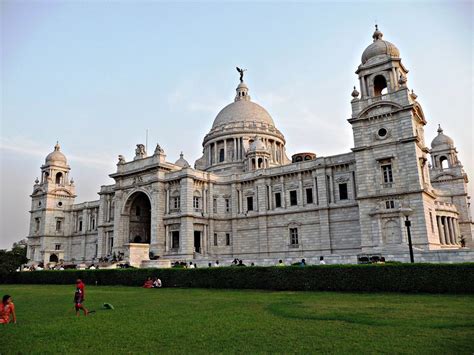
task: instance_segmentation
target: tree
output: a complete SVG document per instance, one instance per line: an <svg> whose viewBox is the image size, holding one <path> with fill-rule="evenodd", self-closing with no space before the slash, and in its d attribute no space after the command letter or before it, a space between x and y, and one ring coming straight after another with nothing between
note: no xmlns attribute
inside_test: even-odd
<svg viewBox="0 0 474 355"><path fill-rule="evenodd" d="M28 258L26 256L26 246L21 242L17 243L14 243L12 249L8 251L4 249L0 251L0 274L4 273L2 274L13 272L17 269L22 265L28 262Z"/></svg>

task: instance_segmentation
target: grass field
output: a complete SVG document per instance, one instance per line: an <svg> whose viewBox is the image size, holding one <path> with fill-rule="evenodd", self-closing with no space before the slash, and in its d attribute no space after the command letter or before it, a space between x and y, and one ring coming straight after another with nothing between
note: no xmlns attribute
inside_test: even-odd
<svg viewBox="0 0 474 355"><path fill-rule="evenodd" d="M374 353L472 354L474 350L474 296L448 295L362 294L301 292L278 292L192 289L147 289L127 287L86 287L86 306L98 312L87 317L76 317L72 305L74 286L30 285L0 285L0 294L12 294L17 311L18 324L0 327L0 354L63 353L103 354L134 353L283 353ZM103 301L115 305L115 310L101 310Z"/></svg>

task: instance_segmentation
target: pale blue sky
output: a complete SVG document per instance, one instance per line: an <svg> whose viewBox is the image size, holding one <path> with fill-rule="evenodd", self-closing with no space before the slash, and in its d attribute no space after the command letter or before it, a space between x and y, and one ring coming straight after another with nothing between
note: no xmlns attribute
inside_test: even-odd
<svg viewBox="0 0 474 355"><path fill-rule="evenodd" d="M363 50L370 44L375 20L387 39L399 48L404 65L409 69L408 84L418 95L428 121L425 131L428 144L435 137L438 122L455 141L466 170L474 180L472 101L473 2L308 2L302 3L288 2L182 3L114 1L5 1L1 2L1 116L0 155L1 173L0 248L9 247L28 233L30 199L33 183L46 156L58 139L69 161L78 191L77 202L96 199L100 185L113 183L107 176L114 171L118 153L132 159L135 144L145 142L145 130L149 129L150 150L158 141L173 163L182 150L191 165L201 156L202 140L220 109L233 100L238 78L235 66L247 68L246 79L252 99L266 108L286 138L288 155L301 151L313 151L319 156L349 152L353 143L349 117L352 86L357 84L356 70Z"/></svg>

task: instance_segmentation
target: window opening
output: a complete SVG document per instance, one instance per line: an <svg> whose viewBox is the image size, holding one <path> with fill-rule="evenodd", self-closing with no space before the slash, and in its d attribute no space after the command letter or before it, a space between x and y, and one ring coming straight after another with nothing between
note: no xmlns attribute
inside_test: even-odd
<svg viewBox="0 0 474 355"><path fill-rule="evenodd" d="M297 205L298 203L297 195L297 191L296 190L292 190L291 192L290 190L290 205L293 206Z"/></svg>
<svg viewBox="0 0 474 355"><path fill-rule="evenodd" d="M307 204L312 204L313 202L313 189L311 188L307 188L306 191L306 200Z"/></svg>

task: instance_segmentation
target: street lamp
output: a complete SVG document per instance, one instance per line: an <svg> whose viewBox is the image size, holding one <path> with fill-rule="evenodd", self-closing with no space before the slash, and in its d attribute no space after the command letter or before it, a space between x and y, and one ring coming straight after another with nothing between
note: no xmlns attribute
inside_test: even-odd
<svg viewBox="0 0 474 355"><path fill-rule="evenodd" d="M411 221L409 220L409 216L412 214L413 210L409 208L405 209L404 208L402 212L405 217L406 217L405 221L405 225L407 229L408 240L410 256L410 262L413 263L414 263L413 249L412 244L410 226L411 228Z"/></svg>

